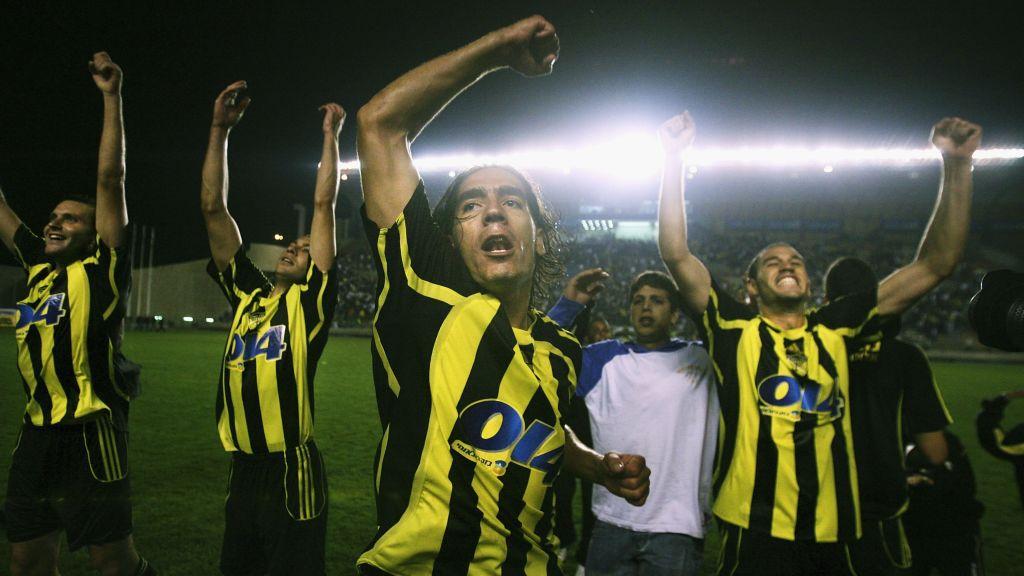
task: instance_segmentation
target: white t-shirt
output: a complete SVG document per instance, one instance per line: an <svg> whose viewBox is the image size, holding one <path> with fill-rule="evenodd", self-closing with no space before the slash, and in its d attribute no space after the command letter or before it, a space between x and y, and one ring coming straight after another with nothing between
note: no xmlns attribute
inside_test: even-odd
<svg viewBox="0 0 1024 576"><path fill-rule="evenodd" d="M636 507L598 485L594 487L593 510L596 517L604 522L636 531L678 533L704 538L706 519L710 519L711 478L716 442L719 410L710 358L700 343L674 340L658 350L649 350L637 344L609 340L584 347L583 366L576 393L584 399L589 412L595 451L602 454L611 451L644 455L651 472L650 494L644 506Z"/></svg>

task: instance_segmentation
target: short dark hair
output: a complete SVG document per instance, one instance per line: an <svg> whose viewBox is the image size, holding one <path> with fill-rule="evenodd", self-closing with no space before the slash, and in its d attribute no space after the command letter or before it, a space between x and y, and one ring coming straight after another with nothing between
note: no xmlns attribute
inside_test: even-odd
<svg viewBox="0 0 1024 576"><path fill-rule="evenodd" d="M829 266L824 279L825 289L825 298L830 301L852 294L870 292L877 289L878 279L872 267L863 260L851 257L844 257L836 260Z"/></svg>
<svg viewBox="0 0 1024 576"><path fill-rule="evenodd" d="M776 242L773 242L760 249L750 262L746 270L745 277L749 279L756 279L760 266L762 257L765 252L773 247L782 246L786 246L798 252L794 246L786 242L780 241Z"/></svg>
<svg viewBox="0 0 1024 576"><path fill-rule="evenodd" d="M72 201L88 205L94 208L96 207L96 200L95 196L82 194L72 193L70 194L64 194L60 196L58 203L66 201Z"/></svg>
<svg viewBox="0 0 1024 576"><path fill-rule="evenodd" d="M682 298L677 286L671 277L667 274L663 272L654 270L649 270L641 273L635 277L630 286L628 297L628 302L632 302L634 296L642 287L647 286L657 289L663 290L667 292L670 305L673 311L680 309L682 304Z"/></svg>
<svg viewBox="0 0 1024 576"><path fill-rule="evenodd" d="M545 200L538 185L522 171L509 165L488 164L471 167L456 175L433 210L433 218L441 228L443 234L450 237L453 224L456 220L456 213L459 188L468 177L482 169L493 168L504 170L520 180L526 194L527 203L539 238L544 242L545 254L536 254L535 267L530 301L532 306L547 301L553 290L563 279L565 271L563 255L566 244L564 235L557 225L559 218L557 213Z"/></svg>

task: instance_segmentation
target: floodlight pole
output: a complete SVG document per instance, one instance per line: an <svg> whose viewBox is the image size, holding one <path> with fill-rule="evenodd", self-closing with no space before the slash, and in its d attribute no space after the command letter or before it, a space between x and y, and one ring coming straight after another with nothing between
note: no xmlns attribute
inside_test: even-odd
<svg viewBox="0 0 1024 576"><path fill-rule="evenodd" d="M146 293L146 314L148 317L151 313L151 301L153 277L155 234L155 229L150 226L150 237L148 261L148 271Z"/></svg>
<svg viewBox="0 0 1024 576"><path fill-rule="evenodd" d="M305 205L297 203L293 204L293 208L297 213L297 232L296 239L305 235L305 226L307 209Z"/></svg>

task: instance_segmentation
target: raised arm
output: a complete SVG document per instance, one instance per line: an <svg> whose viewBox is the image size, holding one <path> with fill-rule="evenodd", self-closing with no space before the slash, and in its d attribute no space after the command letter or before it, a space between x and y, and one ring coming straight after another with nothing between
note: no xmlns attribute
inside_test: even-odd
<svg viewBox="0 0 1024 576"><path fill-rule="evenodd" d="M88 66L94 82L103 94L104 116L98 158L95 223L98 235L109 247L118 248L122 244L128 222L128 217L125 198L125 146L121 91L123 74L119 66L112 61L106 51L95 53Z"/></svg>
<svg viewBox="0 0 1024 576"><path fill-rule="evenodd" d="M205 222L213 261L219 270L223 271L228 265L242 243L240 233L236 223L228 211L227 200L229 182L227 158L228 139L231 131L241 119L251 100L248 96L242 96L242 92L248 87L245 81L237 81L221 92L215 101L207 151L204 161L202 174L201 207Z"/></svg>
<svg viewBox="0 0 1024 576"><path fill-rule="evenodd" d="M913 262L897 270L880 283L878 294L878 314L900 314L951 274L963 255L970 223L970 209L973 186L971 159L981 142L982 130L979 126L958 118L946 118L937 123L932 130L932 142L942 155L943 171L937 202Z"/></svg>
<svg viewBox="0 0 1024 576"><path fill-rule="evenodd" d="M340 105L332 102L319 107L324 113L322 128L323 132L323 144L314 198L314 207L310 238L310 251L314 264L319 270L326 272L334 266L336 257L335 209L339 186L339 161L338 136L343 124L346 114Z"/></svg>
<svg viewBox="0 0 1024 576"><path fill-rule="evenodd" d="M430 61L401 76L386 87L359 110L357 145L360 162L362 188L368 218L381 227L390 226L404 209L415 190L419 177L412 161L410 145L419 133L454 97L488 73L503 67L510 67L527 76L543 75L550 72L558 52L558 40L553 26L540 16L534 16L490 33L459 49Z"/></svg>
<svg viewBox="0 0 1024 576"><path fill-rule="evenodd" d="M662 258L680 290L685 308L692 315L702 314L707 307L711 286L710 274L705 266L689 249L685 204L684 152L692 145L696 131L695 124L687 111L663 123L658 131L663 153L663 169L659 205L659 249Z"/></svg>
<svg viewBox="0 0 1024 576"><path fill-rule="evenodd" d="M16 248L14 242L14 236L19 227L23 224L15 212L11 209L1 188L0 190L0 237L7 248L12 254L16 254Z"/></svg>

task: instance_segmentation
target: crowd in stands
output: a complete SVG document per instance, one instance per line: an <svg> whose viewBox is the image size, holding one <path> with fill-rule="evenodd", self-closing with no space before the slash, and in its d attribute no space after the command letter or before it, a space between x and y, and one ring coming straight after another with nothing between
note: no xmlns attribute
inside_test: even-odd
<svg viewBox="0 0 1024 576"><path fill-rule="evenodd" d="M813 233L800 236L789 231L769 232L734 231L718 233L698 228L691 231L691 249L708 265L717 282L741 300L744 293L742 276L757 250L773 241L790 241L805 256L818 304L822 291L821 280L830 262L842 256L855 256L870 262L881 279L903 264L912 260L916 249L917 234L890 233L869 241L839 233L827 234ZM629 325L626 297L631 279L644 270L659 269L663 266L654 241L616 239L609 234L576 239L569 245L567 261L568 277L585 268L600 266L612 274L595 310L617 328L625 331ZM933 346L971 347L973 342L967 319L967 303L977 290L982 272L968 253L965 263L961 264L954 275L912 308L903 318L902 336L927 348ZM375 304L373 296L376 278L371 256L359 245L352 252L338 259L341 282L335 325L341 327L367 327L372 320ZM693 336L694 331L683 326L683 335Z"/></svg>

